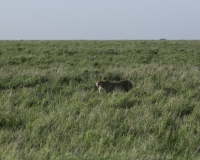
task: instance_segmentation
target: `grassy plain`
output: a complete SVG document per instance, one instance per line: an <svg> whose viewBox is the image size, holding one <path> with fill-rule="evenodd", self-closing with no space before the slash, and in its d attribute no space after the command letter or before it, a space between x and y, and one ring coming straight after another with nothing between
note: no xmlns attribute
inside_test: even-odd
<svg viewBox="0 0 200 160"><path fill-rule="evenodd" d="M174 159L200 159L200 41L173 41L162 40L158 41L0 41L0 159L8 160L19 159L41 159L45 160L54 159ZM95 80L106 79L112 81L126 79L131 81L134 87L129 93L123 93L116 92L99 94L95 85Z"/></svg>

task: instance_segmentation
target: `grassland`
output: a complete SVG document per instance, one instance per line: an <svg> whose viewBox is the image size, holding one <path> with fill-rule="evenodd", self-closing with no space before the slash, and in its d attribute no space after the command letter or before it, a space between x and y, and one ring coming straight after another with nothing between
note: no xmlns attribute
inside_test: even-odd
<svg viewBox="0 0 200 160"><path fill-rule="evenodd" d="M170 41L162 40L160 41L0 41L0 159L8 160L35 159L49 160L62 159L179 159L200 159L200 41ZM126 79L131 81L134 87L129 93L116 92L99 94L95 85L95 80L106 79L112 81Z"/></svg>

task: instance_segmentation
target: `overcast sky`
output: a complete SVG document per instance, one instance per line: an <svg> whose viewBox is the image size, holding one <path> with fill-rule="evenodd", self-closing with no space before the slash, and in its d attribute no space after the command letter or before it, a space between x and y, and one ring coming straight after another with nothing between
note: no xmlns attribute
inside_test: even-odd
<svg viewBox="0 0 200 160"><path fill-rule="evenodd" d="M174 39L200 39L200 0L1 0L0 7L0 40L141 40Z"/></svg>

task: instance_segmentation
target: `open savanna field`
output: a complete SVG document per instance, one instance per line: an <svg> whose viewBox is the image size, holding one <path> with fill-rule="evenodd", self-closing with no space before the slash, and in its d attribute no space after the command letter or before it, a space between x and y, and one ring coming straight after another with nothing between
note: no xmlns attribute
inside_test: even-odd
<svg viewBox="0 0 200 160"><path fill-rule="evenodd" d="M200 41L177 41L160 40L156 41L0 41L0 159L5 160L39 159L43 160L84 159L143 159L147 160L162 159L178 159L182 160L195 159L200 159ZM99 93L95 84L96 80L118 81L127 79L133 84L133 89L128 92Z"/></svg>

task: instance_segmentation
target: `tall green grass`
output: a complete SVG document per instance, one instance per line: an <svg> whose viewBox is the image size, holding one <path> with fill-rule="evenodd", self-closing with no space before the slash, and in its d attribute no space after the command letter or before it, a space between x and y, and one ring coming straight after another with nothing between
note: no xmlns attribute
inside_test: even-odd
<svg viewBox="0 0 200 160"><path fill-rule="evenodd" d="M11 159L200 159L200 153L200 41L0 41L0 159ZM134 88L128 93L115 92L99 94L94 81L102 79L116 81L126 79L132 82Z"/></svg>

